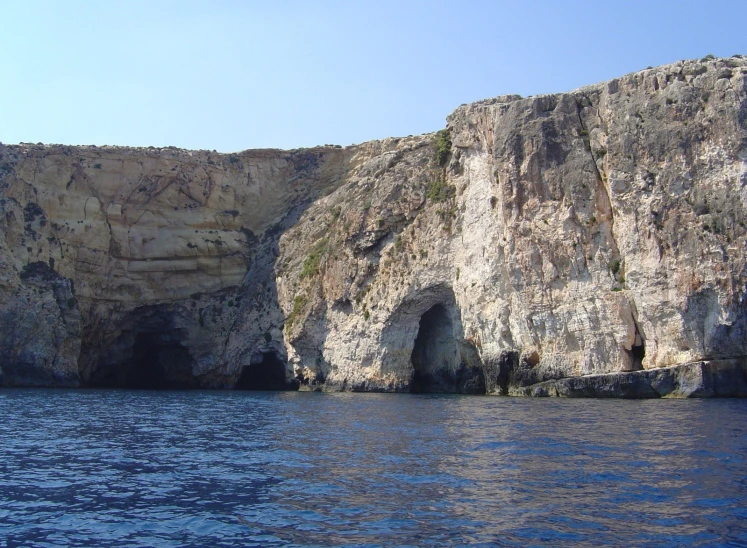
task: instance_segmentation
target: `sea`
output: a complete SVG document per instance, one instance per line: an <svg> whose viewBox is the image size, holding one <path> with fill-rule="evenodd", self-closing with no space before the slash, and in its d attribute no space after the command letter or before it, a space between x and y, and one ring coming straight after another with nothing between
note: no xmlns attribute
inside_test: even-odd
<svg viewBox="0 0 747 548"><path fill-rule="evenodd" d="M747 400L646 400L532 399L486 396L272 392L1 389L0 394L0 547L413 546L747 546Z"/></svg>

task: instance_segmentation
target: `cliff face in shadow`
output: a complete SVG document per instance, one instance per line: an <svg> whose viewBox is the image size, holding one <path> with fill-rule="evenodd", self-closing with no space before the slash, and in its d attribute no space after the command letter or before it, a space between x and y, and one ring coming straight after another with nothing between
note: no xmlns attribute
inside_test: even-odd
<svg viewBox="0 0 747 548"><path fill-rule="evenodd" d="M747 60L736 58L676 63L563 94L526 98L507 96L458 107L438 134L296 151L248 151L233 155L175 150L20 145L0 147L0 364L4 385L45 385L278 388L397 391L439 391L576 396L746 395L745 252L747 188Z"/></svg>
<svg viewBox="0 0 747 548"><path fill-rule="evenodd" d="M342 183L350 152L334 147L296 151L252 151L231 155L164 149L140 149L24 145L0 147L2 234L0 238L0 363L4 385L63 385L151 387L231 387L246 366L263 361L268 354L284 360L283 317L276 295L273 270L279 237L311 202Z"/></svg>

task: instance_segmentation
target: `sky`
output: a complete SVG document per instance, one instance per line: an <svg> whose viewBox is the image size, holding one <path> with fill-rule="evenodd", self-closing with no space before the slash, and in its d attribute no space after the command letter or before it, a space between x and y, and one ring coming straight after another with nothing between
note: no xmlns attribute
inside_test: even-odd
<svg viewBox="0 0 747 548"><path fill-rule="evenodd" d="M384 137L426 133L445 127L447 115L461 104L508 93L531 95L566 91L656 65L711 55L747 54L747 1L635 0L557 1L503 0L279 0L247 1L133 0L75 1L0 0L0 143L30 142L136 146L170 146L231 152L252 148L296 148L327 144L347 145Z"/></svg>

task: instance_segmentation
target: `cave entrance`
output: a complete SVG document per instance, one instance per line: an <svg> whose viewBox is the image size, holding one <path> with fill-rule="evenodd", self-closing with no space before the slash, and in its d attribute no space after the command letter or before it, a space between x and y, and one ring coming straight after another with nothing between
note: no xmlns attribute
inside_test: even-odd
<svg viewBox="0 0 747 548"><path fill-rule="evenodd" d="M461 333L461 323L455 325L455 319L444 304L436 304L422 315L411 355L411 362L414 370L411 386L411 393L451 393L482 394L486 392L485 372L476 350L472 344L457 337L457 332Z"/></svg>
<svg viewBox="0 0 747 548"><path fill-rule="evenodd" d="M633 346L631 350L631 355L634 361L634 364L642 368L642 361L645 356L645 346L641 341L641 344Z"/></svg>
<svg viewBox="0 0 747 548"><path fill-rule="evenodd" d="M411 392L452 392L456 391L453 374L459 367L459 354L456 340L454 335L452 320L446 308L440 304L436 304L422 315L420 320L419 329L414 345L411 359L414 370Z"/></svg>
<svg viewBox="0 0 747 548"><path fill-rule="evenodd" d="M189 351L190 330L178 316L178 311L165 307L147 307L134 310L123 322L122 329L116 338L99 349L94 366L88 365L80 371L84 386L135 389L179 389L198 388L201 380L192 373L196 362Z"/></svg>
<svg viewBox="0 0 747 548"><path fill-rule="evenodd" d="M196 384L191 372L193 360L188 350L180 342L179 330L162 332L146 332L136 333L132 353L132 358L124 365L124 387L132 389L167 389L192 388Z"/></svg>
<svg viewBox="0 0 747 548"><path fill-rule="evenodd" d="M286 379L286 364L273 352L263 352L261 360L256 363L252 363L242 368L241 374L235 386L235 390L262 390L266 391L297 390L298 388L297 384L289 383Z"/></svg>
<svg viewBox="0 0 747 548"><path fill-rule="evenodd" d="M642 363L645 356L645 344L638 333L636 336L636 343L634 344L629 352L632 364L632 370L636 371L644 369Z"/></svg>
<svg viewBox="0 0 747 548"><path fill-rule="evenodd" d="M645 357L645 341L643 333L638 324L634 319L635 331L635 339L631 349L627 351L630 362L630 370L637 371L643 369L643 360Z"/></svg>

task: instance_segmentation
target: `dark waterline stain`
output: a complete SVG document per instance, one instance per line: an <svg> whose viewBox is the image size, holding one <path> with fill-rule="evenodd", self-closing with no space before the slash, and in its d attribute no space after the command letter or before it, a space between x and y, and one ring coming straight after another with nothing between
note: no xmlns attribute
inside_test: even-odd
<svg viewBox="0 0 747 548"><path fill-rule="evenodd" d="M743 400L672 401L546 400L437 395L341 394L266 392L0 389L0 546L214 546L405 545L432 546L476 544L506 546L706 546L747 544L747 403Z"/></svg>

